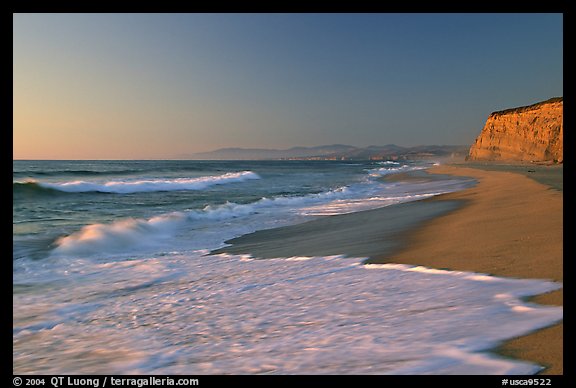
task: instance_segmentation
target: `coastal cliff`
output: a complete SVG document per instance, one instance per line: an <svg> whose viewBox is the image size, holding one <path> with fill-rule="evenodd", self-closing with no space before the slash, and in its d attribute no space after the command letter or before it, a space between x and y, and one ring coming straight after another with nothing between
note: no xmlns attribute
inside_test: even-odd
<svg viewBox="0 0 576 388"><path fill-rule="evenodd" d="M482 131L470 149L467 160L519 161L563 163L563 97L557 97L528 106L520 107L491 113L488 118Z"/></svg>

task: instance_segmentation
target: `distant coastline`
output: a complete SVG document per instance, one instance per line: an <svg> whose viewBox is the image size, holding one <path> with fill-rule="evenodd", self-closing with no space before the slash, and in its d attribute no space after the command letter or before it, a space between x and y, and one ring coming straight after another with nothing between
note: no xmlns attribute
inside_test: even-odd
<svg viewBox="0 0 576 388"><path fill-rule="evenodd" d="M463 158L468 154L469 145L423 145L411 147L407 147L391 144L380 146L357 147L337 144L313 147L295 147L288 149L263 149L241 148L224 148L208 152L192 154L188 157L192 160L378 160L411 160L441 158Z"/></svg>

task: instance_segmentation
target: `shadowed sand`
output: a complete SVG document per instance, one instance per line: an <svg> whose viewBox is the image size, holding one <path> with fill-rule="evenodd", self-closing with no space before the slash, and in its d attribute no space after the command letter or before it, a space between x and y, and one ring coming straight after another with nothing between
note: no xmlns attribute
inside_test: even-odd
<svg viewBox="0 0 576 388"><path fill-rule="evenodd" d="M483 166L473 165L478 168L441 166L428 170L433 173L473 177L479 182L476 186L463 191L438 196L430 199L345 215L326 217L303 224L258 232L228 241L231 245L213 253L250 254L258 258L344 254L356 257L369 257L369 263L398 263L420 265L438 268L486 273L498 276L563 280L562 192L561 185L555 189L527 177L531 174L527 172L523 175L506 171L517 169L504 166L490 166L491 171L482 170ZM503 355L533 361L548 368L542 373L563 374L563 325L561 323L507 342L496 350ZM558 305L562 305L562 290L534 297L534 302ZM430 179L421 173L393 176L386 179ZM562 174L550 168L556 179L562 179ZM538 172L546 177L546 169Z"/></svg>

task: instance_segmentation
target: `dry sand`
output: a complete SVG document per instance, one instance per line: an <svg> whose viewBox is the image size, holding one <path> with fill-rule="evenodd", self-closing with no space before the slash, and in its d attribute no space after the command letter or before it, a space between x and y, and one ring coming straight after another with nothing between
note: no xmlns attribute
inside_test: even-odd
<svg viewBox="0 0 576 388"><path fill-rule="evenodd" d="M407 236L409 247L396 254L374 257L370 262L389 262L424 265L429 267L471 271L511 277L551 279L557 281L563 281L563 193L521 175L508 172L499 172L451 166L440 166L429 171L436 173L471 176L479 180L478 186L459 192L443 195L432 199L438 201L457 199L466 201L466 206L446 215L431 220ZM509 341L497 350L500 354L533 361L546 367L544 374L563 374L563 323ZM563 294L561 290L533 298L534 302L558 305L563 305Z"/></svg>
<svg viewBox="0 0 576 388"><path fill-rule="evenodd" d="M246 253L258 258L344 254L357 257L369 257L368 262L377 263L387 262L420 265L438 268L479 272L501 276L563 280L563 193L518 173L451 166L439 166L428 171L438 174L447 174L472 177L478 180L478 185L464 191L442 195L430 199L351 214L326 217L298 225L257 232L229 241L232 245L215 252ZM532 361L546 367L543 373L563 374L563 324L556 325L507 342L496 351L503 355ZM562 305L562 290L534 297L534 302ZM411 176L396 176L389 179L431 179L419 174ZM489 168L507 170L507 166Z"/></svg>

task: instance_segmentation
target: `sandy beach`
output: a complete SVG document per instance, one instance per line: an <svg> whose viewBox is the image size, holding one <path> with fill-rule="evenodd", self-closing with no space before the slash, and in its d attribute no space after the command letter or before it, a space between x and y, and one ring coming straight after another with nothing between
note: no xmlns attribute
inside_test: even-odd
<svg viewBox="0 0 576 388"><path fill-rule="evenodd" d="M532 178L527 168L519 172L520 167L494 166L470 168L459 165L433 167L429 173L472 177L478 181L477 185L467 190L438 196L430 199L367 211L323 218L303 224L258 232L228 241L232 245L214 252L250 254L257 258L344 254L357 257L368 257L369 263L398 263L420 265L436 268L477 272L508 277L547 279L563 282L563 196L561 184L541 184ZM561 323L505 343L495 351L502 355L532 361L544 366L543 374L563 374L563 325ZM538 167L538 180L548 183L563 178L556 167ZM561 290L533 298L534 302L546 304L563 305L563 294ZM414 179L427 179L419 174ZM396 177L392 179L406 179L411 177Z"/></svg>
<svg viewBox="0 0 576 388"><path fill-rule="evenodd" d="M525 176L515 173L450 166L441 166L430 171L435 173L465 175L478 179L479 185L464 191L436 197L435 201L459 199L466 201L466 205L454 212L430 221L410 235L409 248L392 255L375 256L370 262L390 262L422 265L432 267L488 273L497 276L550 279L563 282L563 252L562 193ZM499 354L534 361L546 367L545 374L563 374L563 323L556 325L510 341L498 349ZM563 292L559 291L535 297L533 301L544 304L563 305Z"/></svg>

